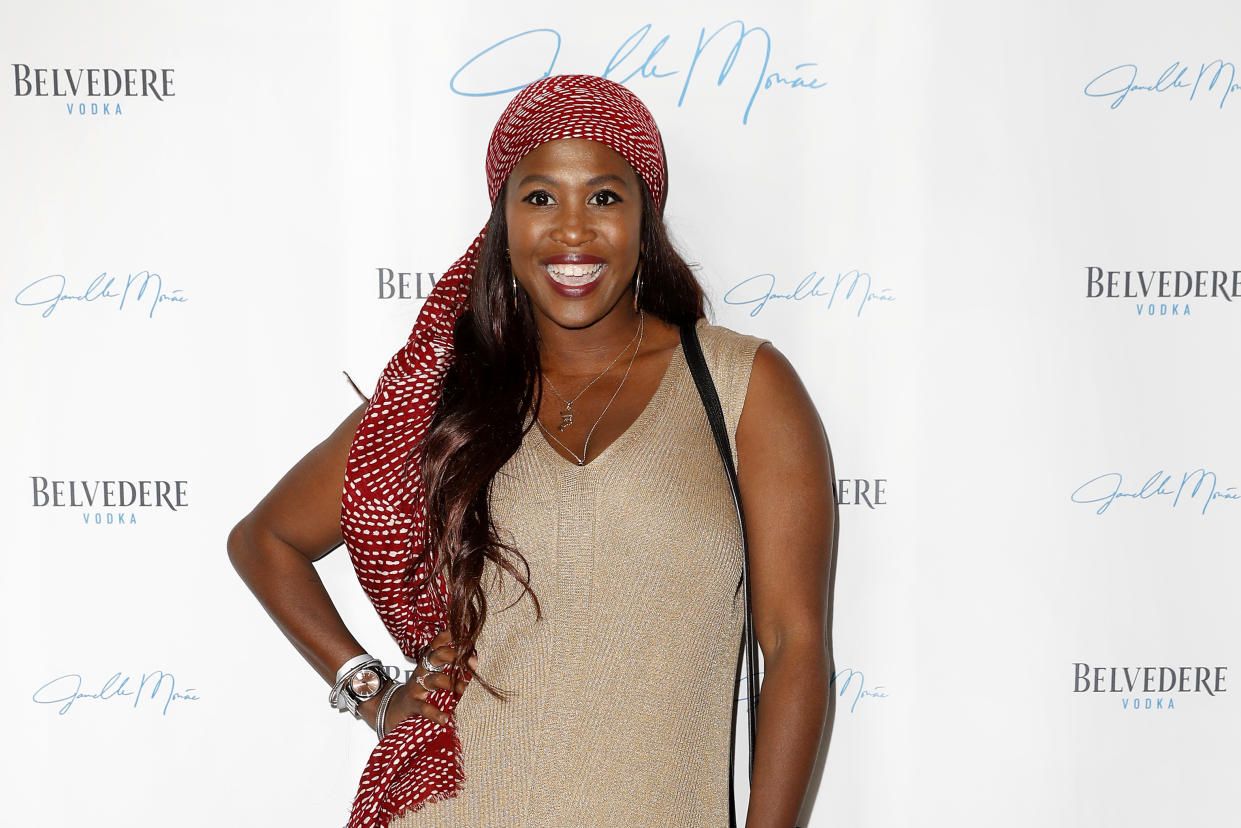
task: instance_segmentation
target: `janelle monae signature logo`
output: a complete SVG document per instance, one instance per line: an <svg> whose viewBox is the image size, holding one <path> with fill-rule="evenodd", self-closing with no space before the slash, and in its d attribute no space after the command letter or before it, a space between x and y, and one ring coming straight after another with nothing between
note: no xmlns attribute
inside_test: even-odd
<svg viewBox="0 0 1241 828"><path fill-rule="evenodd" d="M97 703L107 703L111 707L127 707L133 711L144 707L157 709L165 717L174 702L201 700L196 688L179 686L174 674L161 670L154 670L136 675L116 672L100 683L87 683L79 673L65 674L47 681L34 692L32 699L36 704L55 705L58 715L66 715L72 710Z"/></svg>
<svg viewBox="0 0 1241 828"><path fill-rule="evenodd" d="M168 286L160 274L147 270L142 270L122 276L114 276L105 271L91 279L84 287L70 286L68 278L61 274L53 274L37 278L19 290L13 301L20 306L41 308L40 316L47 319L63 304L112 309L116 311L140 314L144 311L147 318L153 318L157 309L167 305L174 306L189 301L181 289Z"/></svg>

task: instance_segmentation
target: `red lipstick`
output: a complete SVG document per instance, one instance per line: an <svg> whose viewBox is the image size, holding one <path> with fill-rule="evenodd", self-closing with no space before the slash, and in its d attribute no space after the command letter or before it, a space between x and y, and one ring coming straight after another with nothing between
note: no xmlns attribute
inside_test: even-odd
<svg viewBox="0 0 1241 828"><path fill-rule="evenodd" d="M566 298L579 298L591 292L601 281L601 277L607 266L603 258L587 254L577 253L567 253L547 257L544 261L544 272L552 289ZM558 271L554 277L552 270Z"/></svg>

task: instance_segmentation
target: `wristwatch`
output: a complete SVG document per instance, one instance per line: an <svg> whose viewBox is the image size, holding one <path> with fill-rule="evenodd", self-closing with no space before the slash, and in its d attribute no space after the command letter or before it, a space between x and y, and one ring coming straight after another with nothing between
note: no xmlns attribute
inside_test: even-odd
<svg viewBox="0 0 1241 828"><path fill-rule="evenodd" d="M344 665L338 673L337 680L329 696L329 701L337 710L349 712L359 718L358 705L378 696L392 680L384 670L382 662L369 656L364 659L359 656Z"/></svg>

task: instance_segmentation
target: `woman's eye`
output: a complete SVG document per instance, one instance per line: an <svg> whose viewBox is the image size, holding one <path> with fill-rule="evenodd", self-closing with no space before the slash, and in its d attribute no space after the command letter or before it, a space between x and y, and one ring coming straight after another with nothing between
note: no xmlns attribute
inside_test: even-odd
<svg viewBox="0 0 1241 828"><path fill-rule="evenodd" d="M591 203L596 206L606 206L620 201L619 196L614 192L605 190L594 194L591 198Z"/></svg>
<svg viewBox="0 0 1241 828"><path fill-rule="evenodd" d="M536 206L547 206L552 203L552 198L548 192L540 190L536 190L525 197L524 200Z"/></svg>

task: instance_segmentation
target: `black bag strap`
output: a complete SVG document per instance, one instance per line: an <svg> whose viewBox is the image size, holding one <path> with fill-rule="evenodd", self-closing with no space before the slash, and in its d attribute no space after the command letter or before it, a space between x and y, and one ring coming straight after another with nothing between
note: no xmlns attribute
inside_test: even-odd
<svg viewBox="0 0 1241 828"><path fill-rule="evenodd" d="M740 673L743 654L747 665L747 699L749 730L749 757L748 776L752 784L757 730L757 711L759 696L759 681L757 672L758 652L752 617L748 557L748 543L738 481L721 404L703 354L694 322L680 327L681 341L685 358L704 406L711 429L728 478L743 539L742 577L739 585L744 591L745 610L744 629L738 660L734 686L740 683ZM730 828L737 825L733 786L737 697L734 693L729 765L729 796Z"/></svg>

